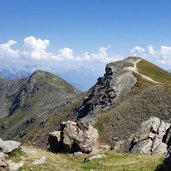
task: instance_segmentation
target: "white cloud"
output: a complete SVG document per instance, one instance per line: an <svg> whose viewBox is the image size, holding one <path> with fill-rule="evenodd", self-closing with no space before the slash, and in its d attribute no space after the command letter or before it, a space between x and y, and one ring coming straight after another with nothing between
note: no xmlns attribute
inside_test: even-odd
<svg viewBox="0 0 171 171"><path fill-rule="evenodd" d="M23 48L24 46L23 55L27 58L32 58L37 60L42 59L47 59L52 55L46 51L47 48L50 42L50 41L45 39L45 40L38 39L34 38L36 37L30 36L24 39L24 43Z"/></svg>
<svg viewBox="0 0 171 171"><path fill-rule="evenodd" d="M1 44L0 45L0 56L3 57L10 57L15 58L19 56L19 50L12 49L11 47L17 44L17 42L13 40L9 40L7 43Z"/></svg>
<svg viewBox="0 0 171 171"><path fill-rule="evenodd" d="M24 60L24 59L43 60L65 61L67 60L70 61L89 61L87 62L96 61L104 63L105 63L117 60L122 58L121 56L117 55L115 55L109 56L108 51L110 47L111 46L105 47L100 47L98 52L96 53L83 52L83 53L79 55L75 55L73 49L67 47L57 50L56 53L48 51L48 47L50 43L50 41L46 39L44 40L37 38L33 36L29 36L24 39L23 44L23 48L19 50L12 49L11 46L15 45L17 42L13 40L9 40L8 42L4 44L0 44L0 56L17 57L21 57L19 58Z"/></svg>
<svg viewBox="0 0 171 171"><path fill-rule="evenodd" d="M62 60L62 59L66 60L65 59L71 60L74 59L73 53L74 53L72 49L68 48L62 48L64 49L59 49L57 55L56 56L58 60L58 58Z"/></svg>
<svg viewBox="0 0 171 171"><path fill-rule="evenodd" d="M130 52L133 53L144 53L145 51L145 49L139 46L135 46L133 49L132 48Z"/></svg>
<svg viewBox="0 0 171 171"><path fill-rule="evenodd" d="M137 46L133 48L130 52L134 55L142 56L143 57L148 59L152 59L152 60L160 65L161 63L167 65L171 65L171 46L169 46L161 45L159 49L155 49L152 45L150 45L145 48Z"/></svg>
<svg viewBox="0 0 171 171"><path fill-rule="evenodd" d="M85 52L81 55L82 56L76 59L78 59L88 61L97 61L101 62L106 63L118 60L123 58L123 57L119 55L115 55L109 56L108 51L110 47L110 46L106 47L101 47L99 48L99 52L97 53L91 53Z"/></svg>

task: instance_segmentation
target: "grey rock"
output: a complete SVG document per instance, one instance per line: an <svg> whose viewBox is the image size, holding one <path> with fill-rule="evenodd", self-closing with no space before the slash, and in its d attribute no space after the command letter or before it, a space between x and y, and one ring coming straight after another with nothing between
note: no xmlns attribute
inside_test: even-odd
<svg viewBox="0 0 171 171"><path fill-rule="evenodd" d="M7 154L13 151L14 150L20 149L21 148L21 144L22 143L18 142L12 140L4 141L0 138L0 148L3 153Z"/></svg>
<svg viewBox="0 0 171 171"><path fill-rule="evenodd" d="M90 155L95 155L100 153L101 149L93 148L91 152L90 151Z"/></svg>
<svg viewBox="0 0 171 171"><path fill-rule="evenodd" d="M80 151L76 152L75 153L74 151L73 156L80 156L84 154Z"/></svg>
<svg viewBox="0 0 171 171"><path fill-rule="evenodd" d="M99 144L98 140L99 136L97 129L93 128L89 123L80 122L66 121L68 122L63 122L61 126L62 144L63 144L65 149L70 152L74 151L78 151L78 150L84 153L89 153L95 148L99 149Z"/></svg>
<svg viewBox="0 0 171 171"><path fill-rule="evenodd" d="M134 138L133 139L132 143L131 152L140 153L151 154L155 153L160 154L165 154L167 151L167 145L163 140L166 135L168 131L166 131L170 128L170 124L163 121L156 117L151 117L146 121L142 123Z"/></svg>
<svg viewBox="0 0 171 171"><path fill-rule="evenodd" d="M33 162L32 163L32 164L37 165L44 164L46 161L46 156L42 156L40 159L36 160Z"/></svg>
<svg viewBox="0 0 171 171"><path fill-rule="evenodd" d="M154 148L153 154L161 154L159 153L163 154L167 154L167 146L168 148L167 144L163 143L159 144L159 145L155 150Z"/></svg>
<svg viewBox="0 0 171 171"><path fill-rule="evenodd" d="M11 162L13 161L9 161L7 162L8 164L9 170L14 171L18 170L18 169L24 165L24 161L21 161L17 163Z"/></svg>
<svg viewBox="0 0 171 171"><path fill-rule="evenodd" d="M8 155L3 153L4 152L0 152L0 159L6 159L4 158L8 157Z"/></svg>
<svg viewBox="0 0 171 171"><path fill-rule="evenodd" d="M152 143L151 139L145 139L147 140L143 140L139 142L135 145L131 151L131 152L136 153L137 153L151 154Z"/></svg>
<svg viewBox="0 0 171 171"><path fill-rule="evenodd" d="M103 154L97 154L95 155L94 155L85 159L84 162L88 162L93 160L107 157L107 155Z"/></svg>

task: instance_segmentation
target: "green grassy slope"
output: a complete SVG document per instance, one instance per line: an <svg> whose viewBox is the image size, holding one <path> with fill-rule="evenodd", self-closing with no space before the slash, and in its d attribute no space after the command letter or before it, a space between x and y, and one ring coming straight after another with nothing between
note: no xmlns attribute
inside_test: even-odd
<svg viewBox="0 0 171 171"><path fill-rule="evenodd" d="M153 64L145 60L140 61L137 65L138 71L142 74L152 78L153 80L166 84L171 84L171 74L168 72Z"/></svg>
<svg viewBox="0 0 171 171"><path fill-rule="evenodd" d="M62 121L66 121L71 119L72 118L73 118L75 108L81 104L83 100L86 95L87 94L83 93L81 94L80 94L75 98L67 103L68 104L63 105L60 107L56 108L53 112L54 114L48 117L48 120L47 120L36 127L32 129L24 136L21 139L22 142L28 144L33 144L38 147L45 148L46 150L47 146L48 138L49 133L59 129L59 125L60 125Z"/></svg>
<svg viewBox="0 0 171 171"><path fill-rule="evenodd" d="M31 129L47 119L51 115L54 113L55 109L68 101L81 92L70 85L64 80L48 72L42 71L36 71L24 82L18 87L18 83L15 90L10 92L7 89L8 97L5 98L10 102L7 109L10 116L4 118L0 120L0 128L2 125L6 129L0 129L0 133L4 139L18 138L22 136Z"/></svg>
<svg viewBox="0 0 171 171"><path fill-rule="evenodd" d="M31 170L38 171L88 171L92 170L99 171L151 171L155 170L158 166L158 165L162 163L162 157L159 155L154 155L132 154L115 154L112 152L106 152L107 157L106 158L98 159L88 162L83 162L85 158L89 157L85 155L74 157L68 154L55 154L39 149L31 147L25 147L26 151L25 153L19 156L14 157L16 156L11 157L11 160L20 161L20 160L25 161L25 162L24 166L19 169L19 171L29 171ZM33 165L32 162L38 159L43 156L46 156L46 161L44 164L40 165ZM6 171L8 170L2 169L2 171Z"/></svg>

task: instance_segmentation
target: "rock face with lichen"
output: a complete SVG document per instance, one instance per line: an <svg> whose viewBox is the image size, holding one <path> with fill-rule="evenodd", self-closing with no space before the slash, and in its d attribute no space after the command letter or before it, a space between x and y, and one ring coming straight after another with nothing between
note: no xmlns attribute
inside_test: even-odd
<svg viewBox="0 0 171 171"><path fill-rule="evenodd" d="M120 148L116 147L117 151L121 150L122 151L128 151L134 153L154 154L156 153L159 154L166 154L168 146L170 146L171 136L170 132L171 126L170 124L163 121L156 117L150 117L148 120L143 122L140 127L131 140L131 137L129 142L123 142L119 144ZM125 149L122 147L126 147Z"/></svg>
<svg viewBox="0 0 171 171"><path fill-rule="evenodd" d="M68 121L66 122L62 122L61 126L60 135L59 137L59 132L54 132L49 134L49 146L52 151L57 150L57 152L62 151L73 153L79 151L83 152L84 153L89 153L96 149L98 149L100 148L98 138L99 140L99 135L97 130L90 125L89 123L79 122ZM56 138L56 142L55 140ZM55 147L56 145L56 149Z"/></svg>

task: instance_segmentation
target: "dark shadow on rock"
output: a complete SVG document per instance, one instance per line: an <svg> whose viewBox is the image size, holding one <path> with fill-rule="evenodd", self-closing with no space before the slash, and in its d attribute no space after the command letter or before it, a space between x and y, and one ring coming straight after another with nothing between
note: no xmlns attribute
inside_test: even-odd
<svg viewBox="0 0 171 171"><path fill-rule="evenodd" d="M158 165L154 171L171 171L171 170L167 168L164 164L160 164L162 165Z"/></svg>

